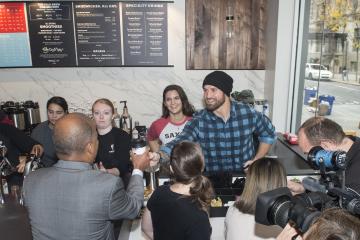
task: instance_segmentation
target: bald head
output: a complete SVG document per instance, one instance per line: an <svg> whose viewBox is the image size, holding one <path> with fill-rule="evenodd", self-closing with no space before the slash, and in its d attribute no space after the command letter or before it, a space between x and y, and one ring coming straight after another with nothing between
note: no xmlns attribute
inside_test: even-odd
<svg viewBox="0 0 360 240"><path fill-rule="evenodd" d="M77 113L72 113L65 116L56 122L54 128L53 137L53 141L55 146L55 150L59 158L65 160L88 161L93 161L94 159L89 159L88 160L89 156L85 157L86 159L70 159L75 156L81 158L81 155L86 155L88 144L95 144L97 149L96 141L97 135L95 124L93 121L83 114Z"/></svg>

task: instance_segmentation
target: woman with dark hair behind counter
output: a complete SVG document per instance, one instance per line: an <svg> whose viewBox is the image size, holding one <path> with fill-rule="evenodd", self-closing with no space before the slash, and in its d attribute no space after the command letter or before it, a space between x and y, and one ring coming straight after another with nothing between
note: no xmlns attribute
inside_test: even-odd
<svg viewBox="0 0 360 240"><path fill-rule="evenodd" d="M166 240L170 239L175 240L209 240L212 232L208 212L213 194L213 189L209 180L202 175L205 166L202 151L199 145L195 143L185 141L177 144L173 149L170 157L171 185L165 185L161 186L154 191L147 204L147 208L144 213L141 225L144 233L152 239L159 240Z"/></svg>
<svg viewBox="0 0 360 240"><path fill-rule="evenodd" d="M168 85L163 91L162 114L161 118L154 121L151 125L148 131L147 138L150 147L152 152L158 152L161 145L166 144L174 139L177 135L177 134L181 133L186 123L191 119L193 114L195 111L193 105L191 105L184 91L180 86L176 85Z"/></svg>
<svg viewBox="0 0 360 240"><path fill-rule="evenodd" d="M47 114L48 120L41 123L32 131L31 136L34 140L38 141L44 148L44 155L40 158L45 167L50 167L58 161L58 157L56 155L54 146L52 138L53 130L55 124L57 120L58 120L64 116L68 113L68 105L65 99L59 96L54 96L47 101Z"/></svg>
<svg viewBox="0 0 360 240"><path fill-rule="evenodd" d="M5 156L9 161L13 167L13 169L15 172L8 176L6 178L8 182L9 186L14 185L22 185L23 178L22 174L24 170L26 162L26 157L21 154L27 153L34 154L37 156L41 156L44 150L42 146L37 142L28 136L23 132L12 125L0 123L0 142L6 147L6 151Z"/></svg>

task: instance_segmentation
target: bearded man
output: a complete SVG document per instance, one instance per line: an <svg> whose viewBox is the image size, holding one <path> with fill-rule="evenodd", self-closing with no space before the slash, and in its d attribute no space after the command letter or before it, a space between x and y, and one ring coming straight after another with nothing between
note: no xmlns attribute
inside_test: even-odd
<svg viewBox="0 0 360 240"><path fill-rule="evenodd" d="M269 119L264 115L245 104L235 102L230 99L230 94L232 90L233 78L223 71L214 71L206 76L203 82L203 96L205 108L195 113L193 119L187 123L182 132L171 142L162 147L160 152L152 154L152 165L160 160L160 163L165 162L172 149L177 143L185 140L199 143L203 151L205 162L207 172L234 171L242 171L248 167L251 163L265 156L276 139L275 128ZM260 144L256 150L253 139L253 135L257 136Z"/></svg>

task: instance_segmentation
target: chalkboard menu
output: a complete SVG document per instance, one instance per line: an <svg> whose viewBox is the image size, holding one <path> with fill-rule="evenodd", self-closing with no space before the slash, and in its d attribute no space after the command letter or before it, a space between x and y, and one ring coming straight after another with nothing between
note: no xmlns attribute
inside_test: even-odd
<svg viewBox="0 0 360 240"><path fill-rule="evenodd" d="M149 64L156 65L163 65L167 64L167 55L168 57L167 48L167 12L166 3L124 3L123 9L124 35L124 60L127 65Z"/></svg>
<svg viewBox="0 0 360 240"><path fill-rule="evenodd" d="M49 66L72 66L76 65L74 37L73 30L72 7L72 2L53 2L51 3L29 3L27 6L31 50L32 64L34 66L38 66L42 67Z"/></svg>
<svg viewBox="0 0 360 240"><path fill-rule="evenodd" d="M109 1L71 1L21 2L14 3L8 2L0 3L0 67L55 67L110 66L168 66L168 45L167 2Z"/></svg>
<svg viewBox="0 0 360 240"><path fill-rule="evenodd" d="M121 42L120 25L119 4L103 2L93 2L89 3L74 3L75 15L75 21L77 52L78 66L99 66L120 65L122 64L121 57Z"/></svg>

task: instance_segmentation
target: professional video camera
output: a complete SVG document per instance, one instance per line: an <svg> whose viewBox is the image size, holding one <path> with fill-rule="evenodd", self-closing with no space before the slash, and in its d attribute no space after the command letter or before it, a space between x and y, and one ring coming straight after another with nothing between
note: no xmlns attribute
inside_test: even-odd
<svg viewBox="0 0 360 240"><path fill-rule="evenodd" d="M320 169L320 171L326 171L324 170L331 171L344 170L346 167L346 152L342 151L329 151L325 150L320 146L315 146L310 150L308 155L307 160L310 166L314 169Z"/></svg>
<svg viewBox="0 0 360 240"><path fill-rule="evenodd" d="M288 188L284 187L260 194L257 199L255 215L255 222L266 225L277 225L284 227L290 221L292 225L303 233L305 233L313 222L320 214L322 209L318 209L316 205L320 202L321 204L326 203L330 203L327 207L335 207L334 202L335 204L334 198L323 193L309 193L314 195L305 194L306 197L297 195L293 197ZM352 214L360 216L360 198L355 196L350 192L335 188L331 191L342 198L343 206Z"/></svg>
<svg viewBox="0 0 360 240"><path fill-rule="evenodd" d="M293 226L303 233L307 231L312 222L319 216L322 210L332 207L340 207L347 210L354 215L360 216L360 195L349 187L344 187L344 176L343 172L346 167L346 153L341 151L332 152L327 151L320 147L315 147L310 150L307 160L310 166L314 169L320 170L321 176L319 180L309 177L304 178L302 182L304 187L307 191L307 193L292 196L288 188L279 188L259 195L256 204L255 221L265 225L277 225L284 227L288 222L292 222Z"/></svg>
<svg viewBox="0 0 360 240"><path fill-rule="evenodd" d="M280 226L284 228L286 224L290 221L292 221L294 226L302 232L306 232L316 217L320 216L320 212L314 208L308 207L296 201L292 195L287 187L282 187L274 190L263 193L258 196L256 204L255 219L256 222L261 224L268 225L276 225Z"/></svg>
<svg viewBox="0 0 360 240"><path fill-rule="evenodd" d="M342 151L327 151L318 145L310 150L307 158L308 162L313 169L320 169L321 176L319 180L309 177L304 178L302 182L305 189L311 193L302 195L309 199L309 196L317 196L318 200L320 195L327 194L328 197L322 198L322 202L317 202L319 210L329 207L337 206L346 209L351 213L356 215L360 215L360 195L349 186L345 187L345 176L344 171L347 165L346 156L346 152ZM308 205L312 201L307 201ZM310 204L310 206L315 206L314 204Z"/></svg>

